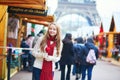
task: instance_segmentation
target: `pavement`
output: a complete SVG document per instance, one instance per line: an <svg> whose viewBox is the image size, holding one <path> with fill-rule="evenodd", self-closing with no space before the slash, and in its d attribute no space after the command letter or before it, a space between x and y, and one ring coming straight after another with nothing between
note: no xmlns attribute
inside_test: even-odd
<svg viewBox="0 0 120 80"><path fill-rule="evenodd" d="M17 73L13 76L12 76L10 80L32 80L32 72L24 71L20 71Z"/></svg>
<svg viewBox="0 0 120 80"><path fill-rule="evenodd" d="M120 61L115 60L114 58L109 58L103 57L100 59L111 63L115 65L120 66Z"/></svg>
<svg viewBox="0 0 120 80"><path fill-rule="evenodd" d="M12 76L10 80L32 80L32 73L27 71L20 71L17 73L13 76ZM117 66L120 66L120 62L115 60L116 59L111 58L107 58L103 57L99 60L100 62L100 60L105 61ZM57 70L56 69L55 73L54 77L55 75L54 80L59 80L60 78L60 72L61 71ZM71 80L75 80L75 76L72 75L72 72L71 74Z"/></svg>

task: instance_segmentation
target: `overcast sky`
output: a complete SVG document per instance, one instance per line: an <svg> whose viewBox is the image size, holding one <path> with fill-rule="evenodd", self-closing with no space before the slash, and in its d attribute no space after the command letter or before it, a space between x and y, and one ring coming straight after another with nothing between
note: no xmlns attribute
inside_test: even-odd
<svg viewBox="0 0 120 80"><path fill-rule="evenodd" d="M96 0L97 8L98 11L101 17L107 17L111 16L114 12L120 12L120 0Z"/></svg>
<svg viewBox="0 0 120 80"><path fill-rule="evenodd" d="M101 18L101 20L103 24L104 32L109 32L110 25L111 21L112 15L116 13L120 13L120 0L96 0L97 8L99 14Z"/></svg>

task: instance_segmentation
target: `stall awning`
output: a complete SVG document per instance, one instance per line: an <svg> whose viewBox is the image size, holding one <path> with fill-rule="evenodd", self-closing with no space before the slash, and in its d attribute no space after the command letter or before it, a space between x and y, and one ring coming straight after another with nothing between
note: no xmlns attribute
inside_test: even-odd
<svg viewBox="0 0 120 80"><path fill-rule="evenodd" d="M35 24L40 24L41 25L48 26L49 24L49 22L36 20L23 18L23 21Z"/></svg>
<svg viewBox="0 0 120 80"><path fill-rule="evenodd" d="M37 9L41 9L45 10L47 8L45 6L46 0L0 0L0 4L3 5L14 6L21 7L30 8Z"/></svg>
<svg viewBox="0 0 120 80"><path fill-rule="evenodd" d="M44 25L45 24L46 26L46 23L41 23L44 22L49 22L47 23L55 21L54 20L54 16L48 16L46 10L47 12L46 0L0 0L0 5L8 5L9 6L7 11L9 12L7 13L12 13L13 15L17 15L19 17L25 19L23 18L27 18L25 20L28 22L39 24L43 24Z"/></svg>
<svg viewBox="0 0 120 80"><path fill-rule="evenodd" d="M30 21L31 19L40 21L53 22L54 20L54 16L40 16L32 15L20 14L16 14L18 17L23 18L28 18Z"/></svg>

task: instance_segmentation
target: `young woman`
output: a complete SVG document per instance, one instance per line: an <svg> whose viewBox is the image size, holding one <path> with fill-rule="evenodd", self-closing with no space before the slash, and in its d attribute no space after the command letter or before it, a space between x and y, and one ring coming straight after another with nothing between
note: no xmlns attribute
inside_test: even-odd
<svg viewBox="0 0 120 80"><path fill-rule="evenodd" d="M41 37L38 39L36 44L32 53L35 57L36 58L33 66L33 72L34 80L53 80L54 73L55 67L55 62L59 61L60 59L62 46L60 30L60 26L59 26L55 23L50 23L48 27L48 29L46 33L43 37Z"/></svg>

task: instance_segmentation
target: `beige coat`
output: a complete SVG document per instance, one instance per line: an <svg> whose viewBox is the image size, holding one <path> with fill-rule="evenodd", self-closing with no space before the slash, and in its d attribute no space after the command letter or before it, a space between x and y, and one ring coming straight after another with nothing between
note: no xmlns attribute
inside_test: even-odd
<svg viewBox="0 0 120 80"><path fill-rule="evenodd" d="M47 53L45 53L41 52L40 48L40 44L43 37L40 37L37 41L36 45L35 45L33 50L32 53L32 54L35 58L34 65L33 66L37 68L42 69L43 59ZM61 54L58 56L57 55L56 46L54 49L53 56L48 55L46 59L48 61L52 61L52 71L56 70L55 69L55 62L59 61L61 56ZM61 53L62 47L62 41L61 44L60 53Z"/></svg>

